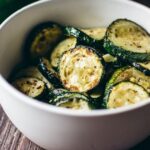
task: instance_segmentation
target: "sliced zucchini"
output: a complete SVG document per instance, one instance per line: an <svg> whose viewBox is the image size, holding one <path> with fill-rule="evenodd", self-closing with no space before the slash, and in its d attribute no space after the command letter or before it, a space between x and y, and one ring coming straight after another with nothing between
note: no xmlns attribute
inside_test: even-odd
<svg viewBox="0 0 150 150"><path fill-rule="evenodd" d="M98 86L91 90L87 92L88 96L89 97L90 97L91 102L93 105L95 109L100 109L101 107L101 105L103 101L102 97L103 99L103 90L101 85L98 85Z"/></svg>
<svg viewBox="0 0 150 150"><path fill-rule="evenodd" d="M74 37L68 37L68 38L62 41L56 46L51 55L51 59L50 57L52 67L58 68L56 67L58 67L58 63L60 58L63 53L75 47L77 43L77 39Z"/></svg>
<svg viewBox="0 0 150 150"><path fill-rule="evenodd" d="M117 57L115 57L109 54L105 54L102 56L105 62L108 63L112 63L117 61Z"/></svg>
<svg viewBox="0 0 150 150"><path fill-rule="evenodd" d="M104 47L108 53L109 53L114 56L119 57L122 59L127 60L132 62L137 61L141 62L142 61L149 61L150 59L150 36L148 32L143 28L139 25L134 22L131 21L126 19L119 19L110 24L109 26L106 33L104 41Z"/></svg>
<svg viewBox="0 0 150 150"><path fill-rule="evenodd" d="M102 63L102 58L101 58L94 52L95 50L91 48L83 46L78 46L75 48L70 50L63 54L63 55L60 60L59 67L60 78L65 88L71 91L76 92L86 92L92 89L98 85L102 78L104 73L104 67Z"/></svg>
<svg viewBox="0 0 150 150"><path fill-rule="evenodd" d="M136 84L131 82L121 82L114 85L110 91L107 101L107 108L117 108L119 107L126 106L130 105L135 104L144 100L148 98L149 96L149 95L142 86Z"/></svg>
<svg viewBox="0 0 150 150"><path fill-rule="evenodd" d="M38 68L42 75L51 83L53 83L51 84L55 87L53 88L61 88L62 86L62 84L60 80L59 81L59 76L53 69L50 63L47 59L43 58L40 58L39 61Z"/></svg>
<svg viewBox="0 0 150 150"><path fill-rule="evenodd" d="M30 77L23 77L25 78L20 78L15 80L12 84L13 86L23 93L30 97L35 98L39 98L44 94L45 90L45 83L42 81L36 78Z"/></svg>
<svg viewBox="0 0 150 150"><path fill-rule="evenodd" d="M150 92L150 77L145 75L140 71L136 69L133 67L128 66L126 67L121 68L117 70L116 70L108 82L106 86L106 88L105 92L107 93L108 90L109 92L110 87L119 82L124 81L130 81L134 83L138 84L144 88L149 94Z"/></svg>
<svg viewBox="0 0 150 150"><path fill-rule="evenodd" d="M141 71L146 75L150 76L150 61L146 61L148 62L140 62L142 63L134 62L132 63L134 67Z"/></svg>
<svg viewBox="0 0 150 150"><path fill-rule="evenodd" d="M45 83L48 88L49 89L53 89L53 85L41 74L37 67L33 66L32 66L30 67L29 67L22 69L18 72L16 73L14 78L29 77L33 77L39 79Z"/></svg>
<svg viewBox="0 0 150 150"><path fill-rule="evenodd" d="M92 38L96 40L102 40L104 38L106 30L106 28L88 28L86 29L80 29L80 30Z"/></svg>
<svg viewBox="0 0 150 150"><path fill-rule="evenodd" d="M63 35L62 31L62 27L59 25L55 23L51 22L47 22L36 26L29 34L27 37L27 40L25 44L25 51L28 51L30 56L30 58L37 58L45 55L50 53L50 52L56 43L61 39Z"/></svg>
<svg viewBox="0 0 150 150"><path fill-rule="evenodd" d="M71 92L64 92L60 94L57 94L55 98L52 99L54 100L50 100L50 104L51 104L61 107L68 108L76 110L91 110L92 108L92 106L90 105L88 97L84 96L83 94Z"/></svg>
<svg viewBox="0 0 150 150"><path fill-rule="evenodd" d="M73 36L76 37L79 43L79 44L84 45L90 46L94 48L100 48L100 50L102 46L102 42L103 41L94 39L83 32L79 29L72 27L68 26L64 28L64 33L65 35L71 37L69 36Z"/></svg>

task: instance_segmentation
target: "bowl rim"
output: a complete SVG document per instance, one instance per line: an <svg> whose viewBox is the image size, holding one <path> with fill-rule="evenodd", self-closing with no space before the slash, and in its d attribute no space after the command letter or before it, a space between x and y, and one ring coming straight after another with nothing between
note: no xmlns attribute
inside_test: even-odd
<svg viewBox="0 0 150 150"><path fill-rule="evenodd" d="M18 100L26 104L41 110L42 111L50 112L53 113L61 115L79 117L90 117L105 116L109 116L135 110L142 107L147 106L145 105L150 104L150 98L147 100L141 102L130 106L122 107L114 109L103 109L88 111L77 111L58 107L51 105L38 101L34 100L20 92L16 89L3 77L1 73L0 74L0 81L1 89L2 87L5 91L9 91L9 93L12 96L16 97L17 99ZM35 6L52 1L55 1L53 0L41 0L43 1L38 1L30 4L22 8L15 12L2 22L0 26L0 30L12 19L16 16L25 11ZM118 1L118 2L131 5L140 9L143 9L149 13L150 13L150 11L149 7L143 5L137 2L135 2L128 0L110 0L113 1ZM61 0L54 0L57 1L63 1Z"/></svg>

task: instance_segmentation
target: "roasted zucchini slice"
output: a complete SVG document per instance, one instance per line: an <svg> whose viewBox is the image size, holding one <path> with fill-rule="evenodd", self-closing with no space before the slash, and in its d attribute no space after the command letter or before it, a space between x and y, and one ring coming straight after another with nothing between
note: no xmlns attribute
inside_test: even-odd
<svg viewBox="0 0 150 150"><path fill-rule="evenodd" d="M138 62L145 61L149 61L150 59L150 36L148 32L143 28L139 25L132 21L125 19L119 19L110 24L106 32L106 34L104 40L104 47L108 53L109 53L114 56L119 57L122 59L127 60L131 62L133 62L140 61Z"/></svg>
<svg viewBox="0 0 150 150"><path fill-rule="evenodd" d="M138 84L144 88L149 94L150 92L150 77L148 76L147 76L140 71L134 68L134 67L127 66L122 68L121 68L115 71L114 73L108 82L106 86L105 93L106 96L112 86L117 83L123 81L128 81Z"/></svg>
<svg viewBox="0 0 150 150"><path fill-rule="evenodd" d="M55 72L50 63L46 58L40 58L39 61L38 68L42 75L52 84L54 88L61 88L62 86L61 81L59 79L59 75Z"/></svg>
<svg viewBox="0 0 150 150"><path fill-rule="evenodd" d="M116 108L124 106L126 106L130 105L135 104L144 100L148 98L149 96L149 95L143 87L137 84L130 82L120 82L113 86L112 87L109 93L108 98L106 104L107 102L107 108Z"/></svg>
<svg viewBox="0 0 150 150"><path fill-rule="evenodd" d="M91 110L92 108L92 104L90 104L88 97L87 97L84 95L79 93L69 92L63 92L65 91L59 93L62 93L60 94L57 93L55 97L51 100L50 99L50 104L51 104L61 107L68 108L76 110Z"/></svg>
<svg viewBox="0 0 150 150"><path fill-rule="evenodd" d="M63 53L75 47L77 43L77 39L74 37L69 37L59 43L55 48L52 53L51 55L51 59L50 57L52 67L57 68L58 66L58 64L59 60Z"/></svg>
<svg viewBox="0 0 150 150"><path fill-rule="evenodd" d="M76 92L86 92L92 89L98 85L102 78L104 73L104 68L102 60L102 58L101 58L94 52L95 50L89 47L82 46L78 46L73 49L64 53L60 60L59 66L59 70L60 78L65 88L71 91Z"/></svg>
<svg viewBox="0 0 150 150"><path fill-rule="evenodd" d="M134 62L132 63L134 67L141 71L146 75L150 76L150 61L146 61L148 62L140 62L142 63Z"/></svg>
<svg viewBox="0 0 150 150"><path fill-rule="evenodd" d="M39 99L40 98L44 95L45 89L45 83L42 81L36 78L30 77L25 77L23 78L19 78L12 82L12 85L17 89L23 93L30 97Z"/></svg>
<svg viewBox="0 0 150 150"><path fill-rule="evenodd" d="M109 54L105 54L102 56L105 62L108 63L113 63L117 61L117 57L115 57Z"/></svg>
<svg viewBox="0 0 150 150"><path fill-rule="evenodd" d="M97 40L89 36L85 33L83 32L79 29L73 27L67 26L64 28L64 33L65 35L71 37L69 36L73 36L77 38L79 44L84 45L90 46L94 48L100 48L101 50L102 46L102 42L101 40Z"/></svg>
<svg viewBox="0 0 150 150"><path fill-rule="evenodd" d="M104 38L106 30L106 28L88 28L86 29L80 29L80 30L92 38L96 40L102 40Z"/></svg>
<svg viewBox="0 0 150 150"><path fill-rule="evenodd" d="M24 77L31 77L36 78L44 82L48 88L49 89L53 89L53 85L44 77L38 69L38 68L34 66L29 66L31 67L24 68L20 70L15 74L14 79Z"/></svg>
<svg viewBox="0 0 150 150"><path fill-rule="evenodd" d="M29 34L27 37L27 40L25 44L25 51L29 51L28 52L29 57L34 59L39 57L44 56L50 53L50 52L57 42L61 39L63 35L62 31L62 27L59 25L55 23L51 22L46 22L36 26Z"/></svg>

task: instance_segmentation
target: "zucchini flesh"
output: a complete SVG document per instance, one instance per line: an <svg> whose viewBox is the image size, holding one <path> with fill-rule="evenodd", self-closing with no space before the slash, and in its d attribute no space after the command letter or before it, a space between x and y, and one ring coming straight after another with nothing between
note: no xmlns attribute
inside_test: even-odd
<svg viewBox="0 0 150 150"><path fill-rule="evenodd" d="M114 72L114 73L109 81L106 86L106 91L110 89L111 86L119 82L124 81L130 81L134 83L138 84L144 88L149 94L150 92L150 77L148 76L147 76L138 70L133 67L128 66L126 67L121 68Z"/></svg>
<svg viewBox="0 0 150 150"><path fill-rule="evenodd" d="M106 28L89 28L85 29L81 29L82 33L83 32L92 38L96 40L102 40L104 38L106 30Z"/></svg>
<svg viewBox="0 0 150 150"><path fill-rule="evenodd" d="M117 57L115 57L109 54L105 54L102 56L105 62L108 63L112 63L117 61Z"/></svg>
<svg viewBox="0 0 150 150"><path fill-rule="evenodd" d="M141 71L146 75L150 76L150 61L145 62L137 63L139 62L133 62L133 64L132 65L136 68Z"/></svg>
<svg viewBox="0 0 150 150"><path fill-rule="evenodd" d="M145 90L144 88L134 83L130 82L121 82L113 86L111 90L110 91L109 96L107 102L107 108L117 108L119 107L131 105L142 101L148 98L149 96L149 95Z"/></svg>
<svg viewBox="0 0 150 150"><path fill-rule="evenodd" d="M50 103L59 107L61 107L77 110L90 110L93 108L90 106L89 99L87 97L79 93L69 92L64 92L63 90L63 93L59 94L56 95L55 98L54 97L51 101L50 99Z"/></svg>
<svg viewBox="0 0 150 150"><path fill-rule="evenodd" d="M48 88L49 89L53 89L53 85L41 74L37 67L33 66L32 66L22 69L18 72L16 73L18 74L15 74L14 78L29 77L37 78L38 79L44 82Z"/></svg>
<svg viewBox="0 0 150 150"><path fill-rule="evenodd" d="M104 47L108 53L113 54L111 55L116 56L129 61L134 62L132 61L137 61L141 62L142 61L146 61L150 60L150 36L148 32L139 25L134 22L131 21L126 19L119 19L110 24L109 26L106 33L104 41Z"/></svg>
<svg viewBox="0 0 150 150"><path fill-rule="evenodd" d="M44 94L45 88L45 83L42 81L38 79L30 77L23 77L25 78L21 78L17 79L12 83L14 87L23 93L30 97L35 98L39 98Z"/></svg>
<svg viewBox="0 0 150 150"><path fill-rule="evenodd" d="M59 76L53 69L50 63L47 59L43 58L40 58L39 61L38 68L42 75L52 84L54 88L61 88L62 86L60 79L59 81Z"/></svg>
<svg viewBox="0 0 150 150"><path fill-rule="evenodd" d="M32 59L47 55L48 54L49 54L52 49L57 42L61 39L63 35L62 32L62 27L59 25L55 23L51 22L47 22L36 26L30 33L27 38L27 40L25 44L26 45L25 50L25 51L28 50L29 52L30 58Z"/></svg>
<svg viewBox="0 0 150 150"><path fill-rule="evenodd" d="M62 41L56 46L51 55L51 59L50 57L52 67L53 67L57 68L58 66L58 64L59 60L63 53L75 47L77 43L77 39L74 37L68 37L68 38Z"/></svg>
<svg viewBox="0 0 150 150"><path fill-rule="evenodd" d="M102 59L94 52L94 49L88 47L82 46L77 46L77 47L68 51L62 56L59 64L59 68L60 78L65 88L71 91L76 92L86 92L92 89L98 85L101 80L104 73L104 67L102 63Z"/></svg>

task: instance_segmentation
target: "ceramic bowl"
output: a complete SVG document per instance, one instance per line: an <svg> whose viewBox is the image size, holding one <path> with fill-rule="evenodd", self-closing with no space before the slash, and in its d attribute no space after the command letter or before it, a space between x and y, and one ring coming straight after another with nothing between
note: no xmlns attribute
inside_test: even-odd
<svg viewBox="0 0 150 150"><path fill-rule="evenodd" d="M31 140L45 149L54 150L121 150L130 148L145 138L150 134L150 101L143 102L132 106L120 108L113 110L96 110L89 112L81 112L55 107L32 99L24 95L11 86L6 80L13 67L18 63L21 58L21 50L25 37L33 26L44 21L54 21L68 25L72 25L78 27L97 27L101 26L106 27L114 20L118 18L127 18L137 22L144 27L150 32L150 9L135 2L124 0L48 0L46 1L40 1L23 8L12 15L0 25L0 101L3 108L6 113L15 126L26 136Z"/></svg>

